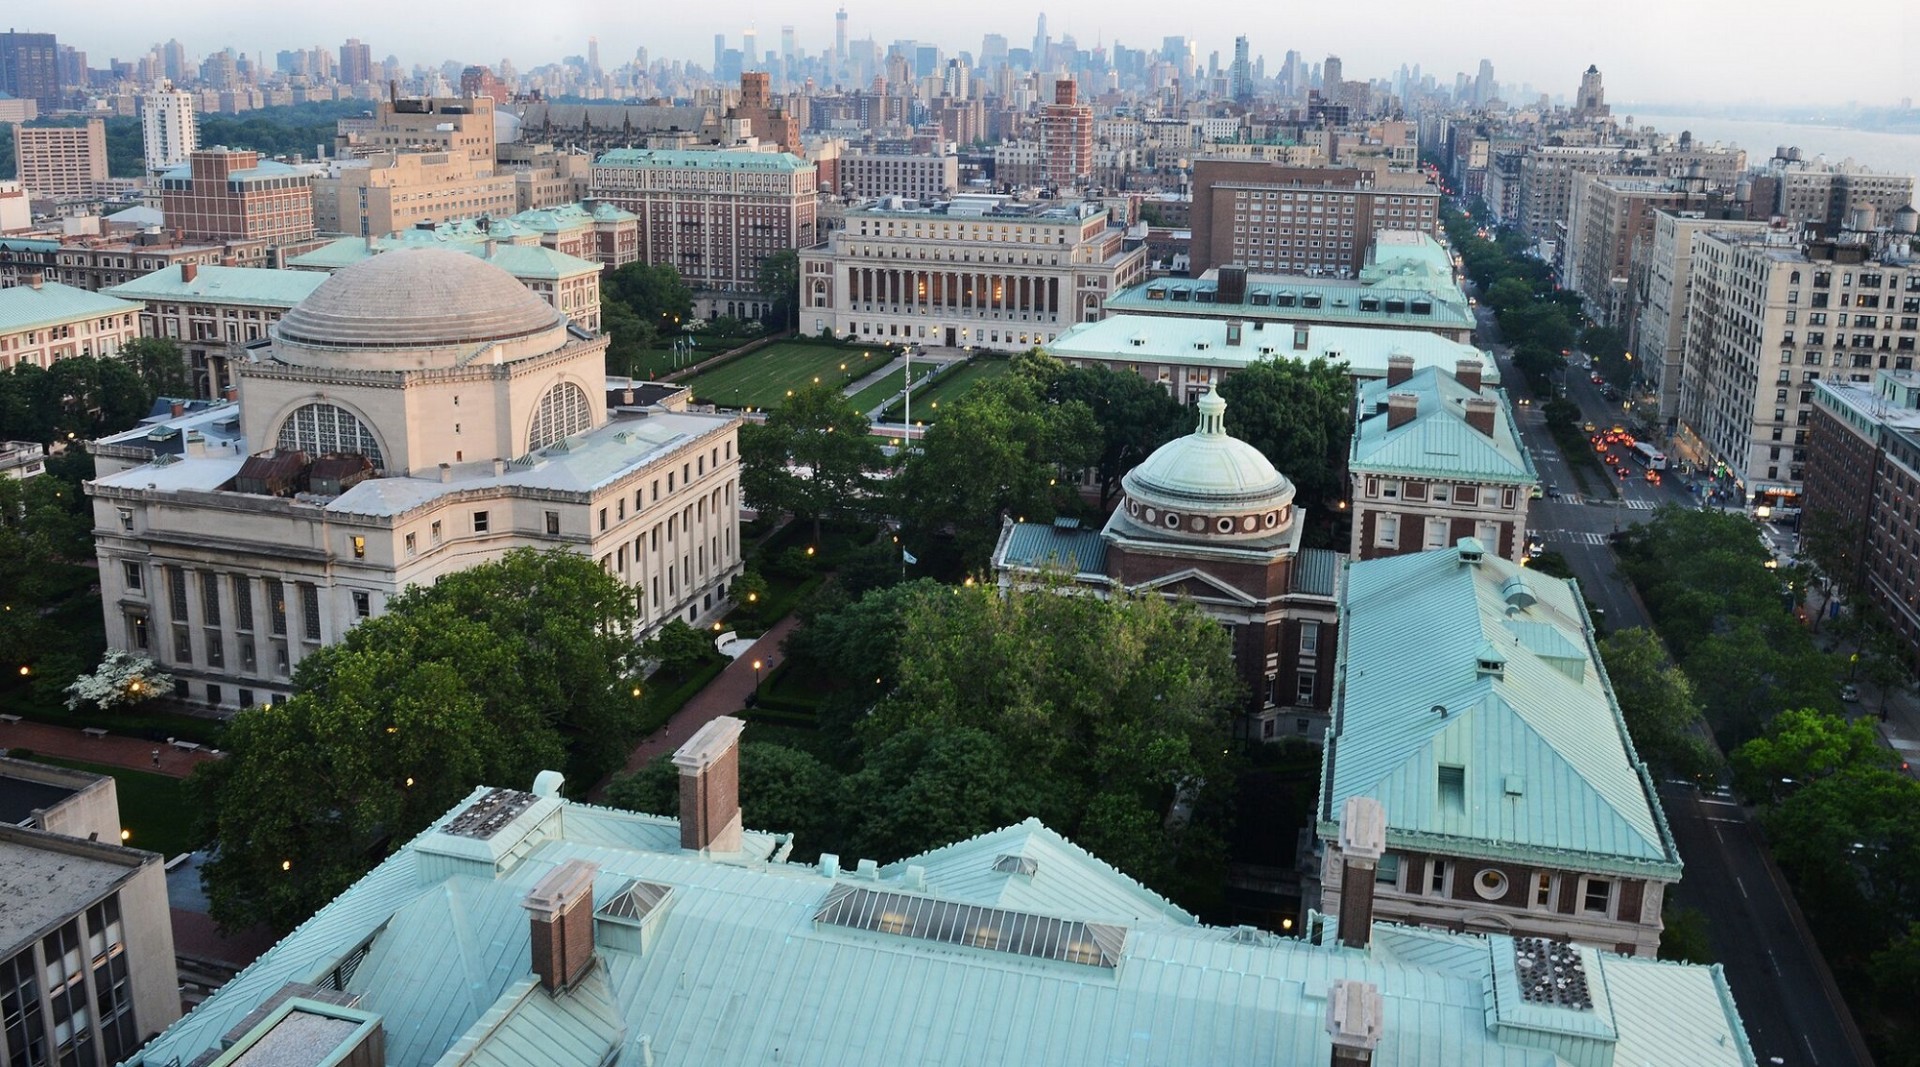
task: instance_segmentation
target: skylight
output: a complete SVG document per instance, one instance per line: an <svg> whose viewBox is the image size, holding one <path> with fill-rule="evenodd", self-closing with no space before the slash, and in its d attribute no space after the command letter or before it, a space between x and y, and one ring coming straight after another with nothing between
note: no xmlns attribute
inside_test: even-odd
<svg viewBox="0 0 1920 1067"><path fill-rule="evenodd" d="M815 923L905 937L935 943L962 946L1106 969L1117 968L1128 930L1121 926L1073 921L841 884L830 894L814 917Z"/></svg>

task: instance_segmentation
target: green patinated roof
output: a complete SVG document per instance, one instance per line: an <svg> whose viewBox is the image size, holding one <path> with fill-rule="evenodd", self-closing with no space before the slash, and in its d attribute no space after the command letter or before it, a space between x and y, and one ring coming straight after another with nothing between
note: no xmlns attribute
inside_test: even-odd
<svg viewBox="0 0 1920 1067"><path fill-rule="evenodd" d="M1333 550L1320 548L1304 548L1297 556L1293 577L1293 588L1295 592L1324 596L1334 596L1337 591L1340 561L1344 558L1344 554Z"/></svg>
<svg viewBox="0 0 1920 1067"><path fill-rule="evenodd" d="M1345 580L1341 632L1344 679L1322 785L1322 825L1331 828L1349 796L1371 796L1385 807L1389 843L1442 847L1448 852L1676 879L1681 865L1650 779L1634 751L1590 640L1591 627L1574 584L1523 569L1490 553L1471 564L1451 548L1349 564ZM1438 779L1441 765L1464 768L1464 793L1456 805L1442 797ZM1489 659L1500 663L1497 672L1482 669Z"/></svg>
<svg viewBox="0 0 1920 1067"><path fill-rule="evenodd" d="M1462 478L1490 482L1531 483L1539 480L1529 454L1521 441L1505 393L1495 389L1480 394L1463 386L1452 374L1435 366L1419 370L1407 381L1390 387L1383 379L1362 383L1358 398L1359 418L1350 445L1349 470L1362 472ZM1498 403L1491 437L1473 428L1465 420L1465 401L1490 394ZM1418 410L1413 420L1390 429L1386 406L1392 394L1411 394L1418 398Z"/></svg>
<svg viewBox="0 0 1920 1067"><path fill-rule="evenodd" d="M107 295L54 282L45 282L38 287L22 285L0 290L0 334L75 322L79 320L141 311L143 306Z"/></svg>
<svg viewBox="0 0 1920 1067"><path fill-rule="evenodd" d="M1436 366L1452 371L1462 359L1482 362L1486 381L1497 383L1497 368L1491 357L1471 345L1455 342L1425 331L1345 326L1303 321L1243 323L1240 344L1228 345L1229 316L1196 317L1125 314L1075 325L1044 346L1049 353L1064 360L1091 359L1156 365L1217 367L1229 371L1263 359L1309 360L1319 358L1346 363L1355 378L1385 377L1389 356L1403 353L1414 359L1416 369ZM1296 332L1305 330L1304 347L1295 348Z"/></svg>
<svg viewBox="0 0 1920 1067"><path fill-rule="evenodd" d="M1064 529L1048 524L1018 522L1011 524L1000 560L1011 567L1037 569L1048 567L1063 567L1074 574L1104 574L1107 545L1098 529Z"/></svg>
<svg viewBox="0 0 1920 1067"><path fill-rule="evenodd" d="M675 820L547 799L508 809L499 823L458 817L498 796L484 788L386 860L141 1051L137 1064L190 1063L288 981L318 981L364 947L345 991L384 1022L388 1067L479 1064L561 1067L648 1060L693 1067L787 1063L874 1067L907 1062L1103 1066L1122 1063L1315 1064L1330 1062L1325 999L1334 979L1370 982L1384 998L1377 1067L1563 1067L1548 1044L1572 1028L1540 1033L1498 1024L1496 966L1512 940L1379 925L1371 951L1204 925L1032 820L874 870L828 872L776 860L777 841L749 832L742 855L718 858L680 850ZM1695 967L1647 968L1594 953L1591 979L1604 983L1609 1023L1635 1067L1750 1067L1753 1061L1718 971ZM592 863L596 902L603 904L636 879L671 888L672 903L645 917L647 941L598 940L594 968L572 991L552 995L531 981L527 892L562 864ZM1023 928L930 932L889 927L889 915L842 916L834 907L859 899L978 922L1038 922L1042 929L1088 930L1100 938L1100 962L993 947Z"/></svg>
<svg viewBox="0 0 1920 1067"><path fill-rule="evenodd" d="M486 237L416 229L409 229L390 237L374 238L377 250L367 248L367 239L356 237L341 238L289 260L289 266L304 271L333 271L358 263L386 251L404 248L435 247L459 252L488 260L518 278L550 280L597 272L601 268L596 263L540 246L496 243L489 256Z"/></svg>
<svg viewBox="0 0 1920 1067"><path fill-rule="evenodd" d="M792 172L808 169L813 165L789 153L773 153L744 150L615 149L605 153L595 161L595 166L679 168L764 172Z"/></svg>
<svg viewBox="0 0 1920 1067"><path fill-rule="evenodd" d="M290 269L249 268L199 265L193 281L183 281L181 268L177 265L162 268L142 277L106 290L110 294L132 300L174 300L212 304L234 304L288 308L304 299L327 278L324 274Z"/></svg>

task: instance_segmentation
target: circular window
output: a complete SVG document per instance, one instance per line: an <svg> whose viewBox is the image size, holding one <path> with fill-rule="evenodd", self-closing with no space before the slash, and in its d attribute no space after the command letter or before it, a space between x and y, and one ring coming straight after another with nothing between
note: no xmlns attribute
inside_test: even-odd
<svg viewBox="0 0 1920 1067"><path fill-rule="evenodd" d="M1200 516L1196 516L1191 519L1190 528L1195 532L1204 532L1206 525L1206 520Z"/></svg>
<svg viewBox="0 0 1920 1067"><path fill-rule="evenodd" d="M1264 516L1263 523L1268 528L1272 528L1278 525L1279 519L1279 511L1270 511Z"/></svg>
<svg viewBox="0 0 1920 1067"><path fill-rule="evenodd" d="M1140 508L1137 501L1128 500L1127 505L1128 515L1138 517L1140 513Z"/></svg>
<svg viewBox="0 0 1920 1067"><path fill-rule="evenodd" d="M1219 533L1226 534L1233 532L1234 528L1234 520L1228 516L1217 520L1216 524L1216 528Z"/></svg>
<svg viewBox="0 0 1920 1067"><path fill-rule="evenodd" d="M1177 513L1167 513L1164 517L1164 523L1167 528L1172 529L1178 529L1182 521Z"/></svg>
<svg viewBox="0 0 1920 1067"><path fill-rule="evenodd" d="M1497 900L1505 896L1508 888L1508 877L1498 869L1488 868L1480 870L1474 877L1474 889L1481 898L1490 901Z"/></svg>
<svg viewBox="0 0 1920 1067"><path fill-rule="evenodd" d="M1257 529L1258 524L1258 520L1255 516L1249 515L1242 518L1242 528L1246 531L1251 532Z"/></svg>
<svg viewBox="0 0 1920 1067"><path fill-rule="evenodd" d="M1157 511L1150 507L1145 509L1144 514L1144 520L1149 523L1157 521Z"/></svg>

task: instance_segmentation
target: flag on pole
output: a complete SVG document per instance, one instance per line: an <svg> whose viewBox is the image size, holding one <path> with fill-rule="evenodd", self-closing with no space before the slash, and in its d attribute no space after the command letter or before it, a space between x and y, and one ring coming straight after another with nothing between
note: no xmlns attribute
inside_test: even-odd
<svg viewBox="0 0 1920 1067"><path fill-rule="evenodd" d="M902 546L902 559L907 564L917 564L917 558Z"/></svg>

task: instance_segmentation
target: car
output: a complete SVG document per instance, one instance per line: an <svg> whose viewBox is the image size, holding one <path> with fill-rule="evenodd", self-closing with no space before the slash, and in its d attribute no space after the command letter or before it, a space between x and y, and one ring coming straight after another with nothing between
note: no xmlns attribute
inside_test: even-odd
<svg viewBox="0 0 1920 1067"><path fill-rule="evenodd" d="M1651 484L1657 485L1661 484L1662 479L1660 473L1655 470L1647 470L1645 473L1645 480Z"/></svg>
<svg viewBox="0 0 1920 1067"><path fill-rule="evenodd" d="M1545 550L1544 540L1537 534L1529 534L1526 544L1525 554L1528 559L1535 559L1544 554Z"/></svg>
<svg viewBox="0 0 1920 1067"><path fill-rule="evenodd" d="M1608 452L1609 445L1603 440L1601 441L1596 441L1594 445L1596 452L1604 454Z"/></svg>
<svg viewBox="0 0 1920 1067"><path fill-rule="evenodd" d="M1595 433L1597 426L1593 421L1587 420L1583 425L1584 432L1591 434Z"/></svg>
<svg viewBox="0 0 1920 1067"><path fill-rule="evenodd" d="M1563 493L1557 485L1549 484L1546 488L1546 495L1548 499L1557 500L1563 499Z"/></svg>
<svg viewBox="0 0 1920 1067"><path fill-rule="evenodd" d="M1591 384L1598 385L1603 384L1604 380L1603 376L1598 373L1595 373L1589 376Z"/></svg>
<svg viewBox="0 0 1920 1067"><path fill-rule="evenodd" d="M1518 401L1519 406L1527 406L1531 405L1532 401L1530 397L1521 397Z"/></svg>
<svg viewBox="0 0 1920 1067"><path fill-rule="evenodd" d="M1630 476L1628 470L1623 466L1616 466L1615 469L1616 473L1620 479L1625 480Z"/></svg>
<svg viewBox="0 0 1920 1067"><path fill-rule="evenodd" d="M1540 485L1536 484L1531 487L1529 494L1529 499L1541 499L1544 495L1544 491Z"/></svg>
<svg viewBox="0 0 1920 1067"><path fill-rule="evenodd" d="M1857 685L1853 684L1846 684L1841 687L1840 694L1842 701L1850 703L1857 703L1859 700L1859 693Z"/></svg>

